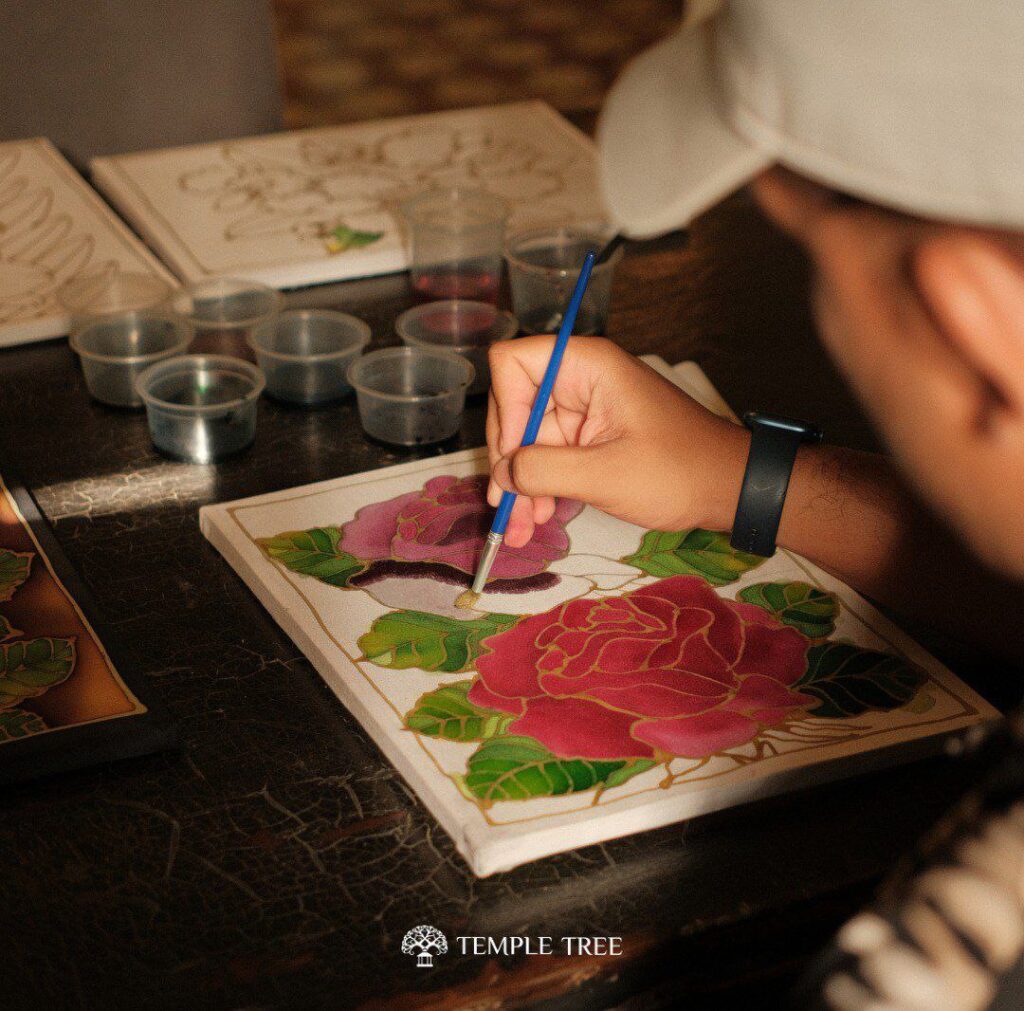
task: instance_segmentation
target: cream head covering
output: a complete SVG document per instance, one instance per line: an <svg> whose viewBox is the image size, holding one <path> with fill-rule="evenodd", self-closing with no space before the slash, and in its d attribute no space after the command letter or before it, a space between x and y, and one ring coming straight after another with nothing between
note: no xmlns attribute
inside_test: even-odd
<svg viewBox="0 0 1024 1011"><path fill-rule="evenodd" d="M609 95L599 126L602 186L612 219L626 233L640 239L680 227L771 163L778 162L809 177L869 200L921 215L1024 230L1024 2L1012 0L690 0L681 30L642 54L627 67Z"/></svg>

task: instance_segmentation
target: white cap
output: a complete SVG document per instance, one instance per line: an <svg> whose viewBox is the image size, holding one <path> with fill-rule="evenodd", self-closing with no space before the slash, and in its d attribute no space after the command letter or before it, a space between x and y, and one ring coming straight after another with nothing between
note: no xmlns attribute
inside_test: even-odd
<svg viewBox="0 0 1024 1011"><path fill-rule="evenodd" d="M635 238L657 235L683 225L775 161L840 190L916 214L1007 228L1024 228L1024 2L1009 0L690 0L681 30L634 59L613 87L601 116L598 134L605 201L617 227Z"/></svg>

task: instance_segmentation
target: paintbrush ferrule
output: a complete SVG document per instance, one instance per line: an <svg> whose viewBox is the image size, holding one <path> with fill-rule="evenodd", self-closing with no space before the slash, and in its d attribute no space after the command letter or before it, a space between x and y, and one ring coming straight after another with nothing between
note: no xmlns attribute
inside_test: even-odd
<svg viewBox="0 0 1024 1011"><path fill-rule="evenodd" d="M503 534L491 531L487 536L479 565L471 588L473 593L478 595L483 593L484 587L503 540Z"/></svg>

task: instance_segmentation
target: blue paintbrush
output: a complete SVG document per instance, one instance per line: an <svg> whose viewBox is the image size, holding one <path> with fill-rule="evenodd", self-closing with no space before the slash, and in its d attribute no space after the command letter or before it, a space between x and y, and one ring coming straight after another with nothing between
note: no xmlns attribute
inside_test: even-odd
<svg viewBox="0 0 1024 1011"><path fill-rule="evenodd" d="M528 419L521 445L525 447L532 445L536 440L562 360L595 260L595 252L588 252L586 256L554 344L550 359ZM502 543L509 518L517 496L515 492L505 491L498 506L471 589L462 593L456 601L456 606L463 608L472 608L479 598Z"/></svg>

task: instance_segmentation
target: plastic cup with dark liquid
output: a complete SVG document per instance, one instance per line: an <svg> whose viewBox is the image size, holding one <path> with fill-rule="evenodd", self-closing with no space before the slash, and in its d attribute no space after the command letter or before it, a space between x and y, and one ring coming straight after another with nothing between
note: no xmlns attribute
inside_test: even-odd
<svg viewBox="0 0 1024 1011"><path fill-rule="evenodd" d="M587 252L602 249L608 237L599 233L568 228L524 231L509 237L505 249L514 311L524 332L536 334L557 332ZM613 274L624 252L619 248L604 262L594 267L577 315L574 332L578 334L603 334L607 327Z"/></svg>

